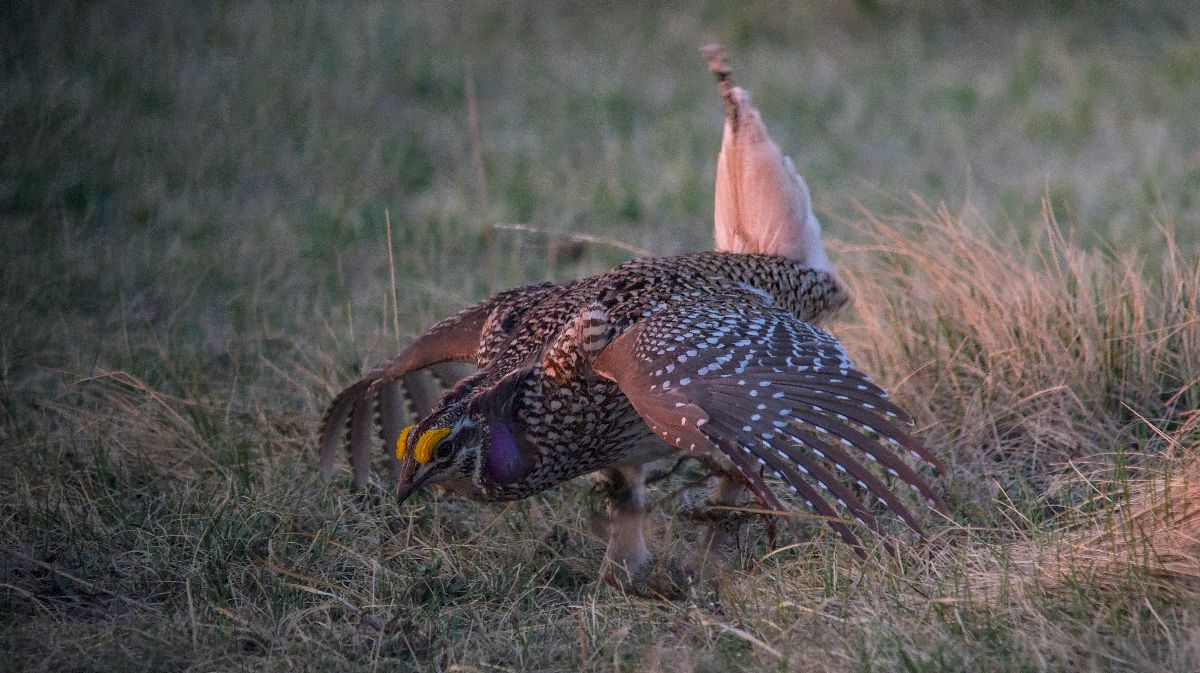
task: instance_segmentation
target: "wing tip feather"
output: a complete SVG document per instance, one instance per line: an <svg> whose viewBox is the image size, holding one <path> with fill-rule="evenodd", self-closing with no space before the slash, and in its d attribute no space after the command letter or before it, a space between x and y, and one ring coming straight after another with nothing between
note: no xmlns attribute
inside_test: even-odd
<svg viewBox="0 0 1200 673"><path fill-rule="evenodd" d="M331 477L339 448L347 437L355 406L373 382L373 378L364 378L345 388L330 403L322 417L318 432L319 436L318 448L321 477L327 480Z"/></svg>

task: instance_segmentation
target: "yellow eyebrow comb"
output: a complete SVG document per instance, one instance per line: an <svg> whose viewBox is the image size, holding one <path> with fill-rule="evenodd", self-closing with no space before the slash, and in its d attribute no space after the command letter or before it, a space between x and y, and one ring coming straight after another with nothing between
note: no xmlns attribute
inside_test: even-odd
<svg viewBox="0 0 1200 673"><path fill-rule="evenodd" d="M395 450L395 456L397 460L404 460L407 444L408 437L415 424L404 427L397 440Z"/></svg>
<svg viewBox="0 0 1200 673"><path fill-rule="evenodd" d="M426 431L419 438L414 449L414 457L417 462L421 464L427 464L432 460L434 447L452 431L448 428L440 428Z"/></svg>

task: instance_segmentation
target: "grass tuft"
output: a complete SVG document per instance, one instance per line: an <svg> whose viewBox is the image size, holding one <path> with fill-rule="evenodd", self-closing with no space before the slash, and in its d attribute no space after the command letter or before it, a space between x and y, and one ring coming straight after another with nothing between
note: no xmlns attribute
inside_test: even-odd
<svg viewBox="0 0 1200 673"><path fill-rule="evenodd" d="M977 525L1035 524L1092 495L1087 479L1132 478L1165 456L1180 459L1197 440L1200 377L1200 270L1195 251L1182 251L1166 231L1160 255L1150 263L1133 253L1110 256L1082 249L1064 233L1046 201L1041 232L1028 244L1000 238L969 211L955 217L944 205L935 210L918 202L910 216L883 220L867 212L854 226L854 242L837 251L858 308L854 323L841 334L869 371L886 373L886 383L906 408L914 412L928 443L950 459L949 492ZM1023 501L1017 512L992 507L996 499Z"/></svg>

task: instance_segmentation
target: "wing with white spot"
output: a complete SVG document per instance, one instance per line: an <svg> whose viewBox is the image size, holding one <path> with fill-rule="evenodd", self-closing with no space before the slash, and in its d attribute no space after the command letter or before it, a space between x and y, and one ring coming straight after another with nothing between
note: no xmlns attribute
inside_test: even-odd
<svg viewBox="0 0 1200 673"><path fill-rule="evenodd" d="M877 521L862 501L863 493L877 499L920 534L921 527L910 509L883 481L877 470L907 483L941 512L946 509L937 495L901 456L905 451L941 470L940 461L898 426L912 423L907 414L887 400L887 394L852 367L841 344L829 333L764 304L748 293L735 291L715 298L674 306L636 324L611 342L595 361L595 372L616 382L646 423L659 435L683 450L725 457L766 505L781 508L763 475L774 475L817 513L825 517L842 538L861 552L859 539L829 500L837 503L857 523L877 530Z"/></svg>

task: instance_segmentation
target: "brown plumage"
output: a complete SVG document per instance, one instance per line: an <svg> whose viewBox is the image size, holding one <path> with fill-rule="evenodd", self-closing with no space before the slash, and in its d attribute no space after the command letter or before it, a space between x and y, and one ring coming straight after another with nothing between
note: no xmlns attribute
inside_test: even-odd
<svg viewBox="0 0 1200 673"><path fill-rule="evenodd" d="M862 554L861 529L879 529L869 496L921 535L919 519L886 482L889 477L907 484L934 508L946 510L936 494L904 459L908 454L940 469L939 460L900 428L912 421L851 363L839 341L814 324L847 302L825 254L805 184L771 140L747 93L732 86L721 53L709 51L710 64L720 82L728 113L717 179L716 236L721 251L630 261L604 274L568 283L532 285L500 293L436 324L406 350L339 394L323 418L320 440L322 473L331 473L341 444L347 444L356 484L366 484L378 412L384 446L391 454L400 499L425 484L437 484L485 502L524 498L587 473L598 472L611 483L607 577L620 568L633 579L650 558L643 537L645 464L681 452L701 458L725 476L713 497L718 504L732 504L745 486L769 509L784 509L784 489L827 520L840 537ZM456 383L437 403L416 401L420 421L401 430L406 398L423 389L419 372L452 360L475 363L477 370ZM728 536L713 526L699 545L699 554L729 544Z"/></svg>
<svg viewBox="0 0 1200 673"><path fill-rule="evenodd" d="M863 526L876 527L875 518L850 486L855 482L920 532L916 517L862 461L875 462L941 508L936 495L899 456L909 452L937 467L939 461L898 427L909 418L850 364L840 343L811 322L845 302L844 293L833 277L789 259L763 255L710 252L667 258L633 260L599 276L559 285L541 284L501 293L437 324L405 351L341 393L329 408L321 432L321 464L327 474L345 436L358 483L365 482L369 451L376 438L375 411L379 408L387 448L399 437L395 386L414 371L447 360L473 361L479 370L456 384L407 435L398 470L402 495L421 484L438 483L481 501L524 498L594 470L637 467L681 449L714 462L771 508L785 507L765 477L776 477L830 523L843 539L858 548L858 535L838 516L832 500ZM427 461L419 461L415 449L421 437L441 429L449 429ZM849 485L833 473L848 475Z"/></svg>

